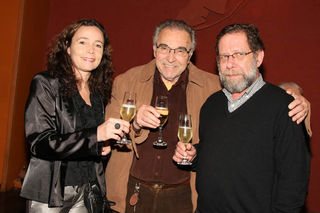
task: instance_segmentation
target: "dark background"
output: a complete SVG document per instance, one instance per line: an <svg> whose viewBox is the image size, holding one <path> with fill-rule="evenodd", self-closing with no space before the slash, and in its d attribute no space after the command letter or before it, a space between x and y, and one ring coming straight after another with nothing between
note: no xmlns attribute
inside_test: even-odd
<svg viewBox="0 0 320 213"><path fill-rule="evenodd" d="M67 25L80 18L94 18L103 23L110 37L113 53L113 62L117 75L134 66L146 63L152 59L152 37L155 26L160 22L168 18L179 18L185 20L197 29L197 48L196 53L192 60L200 68L212 73L216 73L214 46L215 46L215 37L221 28L228 24L235 23L253 23L259 28L266 47L265 58L263 65L265 80L275 84L285 81L293 81L297 83L303 88L305 97L311 102L312 110L312 115L311 119L313 132L311 147L313 155L307 205L309 213L320 213L319 193L320 189L319 158L319 129L320 99L318 93L319 88L320 56L319 52L320 44L320 0L210 0L89 0L12 0L20 3L18 18L17 26L9 26L18 28L16 44L16 60L12 75L4 72L3 76L8 80L0 80L11 88L11 93L5 101L9 102L10 112L6 118L9 124L6 138L1 141L6 150L2 160L4 166L0 165L0 174L2 174L1 190L8 190L13 186L13 181L18 175L20 170L27 163L23 129L23 112L30 82L33 75L45 68L45 56L49 41ZM6 109L1 106L0 111L6 113Z"/></svg>

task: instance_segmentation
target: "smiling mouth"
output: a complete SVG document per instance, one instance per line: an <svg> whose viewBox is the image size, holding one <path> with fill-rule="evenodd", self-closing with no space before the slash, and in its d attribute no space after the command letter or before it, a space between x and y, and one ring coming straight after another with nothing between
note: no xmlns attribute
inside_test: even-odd
<svg viewBox="0 0 320 213"><path fill-rule="evenodd" d="M96 60L93 58L88 58L84 57L83 60L89 62L94 62Z"/></svg>
<svg viewBox="0 0 320 213"><path fill-rule="evenodd" d="M170 68L174 68L176 66L172 64L164 64L164 66Z"/></svg>

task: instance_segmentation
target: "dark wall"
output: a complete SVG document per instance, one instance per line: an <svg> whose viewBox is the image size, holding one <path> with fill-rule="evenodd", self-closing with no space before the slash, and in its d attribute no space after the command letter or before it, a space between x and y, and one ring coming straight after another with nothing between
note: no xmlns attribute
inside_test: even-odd
<svg viewBox="0 0 320 213"><path fill-rule="evenodd" d="M71 22L80 18L95 18L104 24L109 34L113 50L113 60L117 75L130 67L145 63L152 58L152 36L155 25L166 18L183 18L197 29L197 48L196 55L193 59L197 66L210 72L215 72L215 62L214 43L217 32L225 25L236 22L252 23L258 26L264 39L266 48L265 60L263 65L265 69L264 75L266 80L276 84L285 81L294 81L303 87L305 96L309 99L312 105L312 122L313 130L312 147L313 155L309 194L307 203L310 212L320 212L319 193L320 189L319 158L319 130L320 99L318 93L319 88L317 77L320 70L319 56L320 34L319 24L320 16L320 0L288 0L276 1L254 0L250 1L240 0L181 0L177 1L167 0L119 0L115 1L99 0L86 1L82 0L55 0L50 2L48 28L46 41L49 42L55 34L61 31L63 27Z"/></svg>

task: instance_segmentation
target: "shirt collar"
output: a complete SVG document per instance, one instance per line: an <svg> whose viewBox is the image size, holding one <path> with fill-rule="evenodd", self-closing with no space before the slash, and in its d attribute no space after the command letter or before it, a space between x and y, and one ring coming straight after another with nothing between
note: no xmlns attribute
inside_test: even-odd
<svg viewBox="0 0 320 213"><path fill-rule="evenodd" d="M185 87L186 83L187 85L188 79L188 75L189 73L188 66L181 74L178 80L175 84L172 85L173 87L181 85L181 86ZM161 78L160 72L159 71L157 67L155 67L154 80L159 84L164 84Z"/></svg>
<svg viewBox="0 0 320 213"><path fill-rule="evenodd" d="M251 97L254 93L258 91L265 83L261 74L259 74L259 76L252 85L248 88L246 90L243 94L239 99L244 95L246 94L246 95ZM236 101L232 99L232 93L231 93L227 90L224 88L222 90L228 99L229 102L233 102Z"/></svg>

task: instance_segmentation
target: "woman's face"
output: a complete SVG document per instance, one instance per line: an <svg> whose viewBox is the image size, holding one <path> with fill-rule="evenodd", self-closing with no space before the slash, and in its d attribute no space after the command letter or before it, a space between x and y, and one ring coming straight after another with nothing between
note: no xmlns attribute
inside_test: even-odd
<svg viewBox="0 0 320 213"><path fill-rule="evenodd" d="M77 71L81 73L86 73L90 74L92 70L96 69L100 63L103 53L104 43L104 39L103 34L100 29L94 26L81 26L76 32L73 37L71 43L70 47L68 47L67 51L71 58L74 71Z"/></svg>

